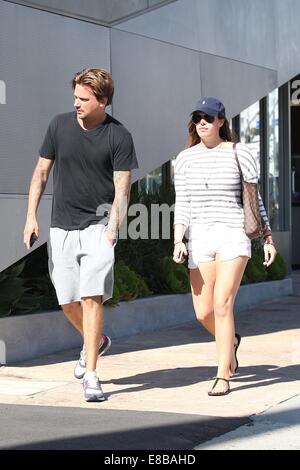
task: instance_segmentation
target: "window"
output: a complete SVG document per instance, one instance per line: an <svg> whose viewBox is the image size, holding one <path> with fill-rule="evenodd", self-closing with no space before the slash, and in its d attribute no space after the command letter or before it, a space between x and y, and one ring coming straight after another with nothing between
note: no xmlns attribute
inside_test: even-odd
<svg viewBox="0 0 300 470"><path fill-rule="evenodd" d="M143 178L138 182L138 190L140 191L144 191L148 194L154 194L159 191L160 188L162 184L162 170L161 166L149 173Z"/></svg>
<svg viewBox="0 0 300 470"><path fill-rule="evenodd" d="M246 144L256 160L257 163L258 173L260 176L260 122L259 101L258 101L243 111L240 115L240 141Z"/></svg>
<svg viewBox="0 0 300 470"><path fill-rule="evenodd" d="M269 219L272 230L279 230L279 182L279 119L278 96L278 88L268 95L268 157L269 179Z"/></svg>

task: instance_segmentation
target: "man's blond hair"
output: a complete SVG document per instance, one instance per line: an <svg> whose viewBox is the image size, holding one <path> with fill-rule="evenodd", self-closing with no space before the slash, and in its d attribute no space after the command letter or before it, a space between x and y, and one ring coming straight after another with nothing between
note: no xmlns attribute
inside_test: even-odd
<svg viewBox="0 0 300 470"><path fill-rule="evenodd" d="M111 74L107 70L94 68L86 68L81 71L75 74L71 82L74 91L77 84L82 85L86 85L90 87L98 101L102 101L106 96L107 100L107 105L111 104L114 92L114 83Z"/></svg>

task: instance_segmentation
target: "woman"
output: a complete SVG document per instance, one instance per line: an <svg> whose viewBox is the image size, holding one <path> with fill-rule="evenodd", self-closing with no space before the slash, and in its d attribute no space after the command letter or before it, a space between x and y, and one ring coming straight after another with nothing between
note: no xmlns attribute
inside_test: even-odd
<svg viewBox="0 0 300 470"><path fill-rule="evenodd" d="M189 134L189 146L177 156L175 167L175 184L176 196L174 230L174 249L173 258L176 263L183 263L188 253L182 237L189 228L189 262L191 289L196 317L209 332L215 336L218 355L218 366L217 377L208 393L211 396L227 395L230 391L229 380L237 370L238 364L236 353L240 342L240 336L235 332L233 312L234 301L248 260L251 256L251 242L243 229L244 215L241 200L241 177L233 148L232 137L224 106L217 98L209 97L198 101L188 126ZM258 177L256 161L245 145L240 143L236 145L237 156L245 181L257 183ZM265 242L264 247L265 259L263 264L267 267L275 260L276 252L265 209L260 198L260 212L265 228Z"/></svg>

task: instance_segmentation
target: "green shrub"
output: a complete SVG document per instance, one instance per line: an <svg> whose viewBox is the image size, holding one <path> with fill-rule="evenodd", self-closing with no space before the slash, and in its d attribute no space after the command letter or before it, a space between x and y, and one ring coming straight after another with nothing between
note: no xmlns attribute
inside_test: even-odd
<svg viewBox="0 0 300 470"><path fill-rule="evenodd" d="M153 293L158 294L166 292L164 284L161 283L161 278L159 274L162 259L166 256L170 256L173 249L173 228L174 215L171 211L170 224L170 238L163 239L162 234L163 222L161 218L159 228L158 239L151 239L150 235L153 222L151 215L151 210L152 204L168 204L171 208L175 199L174 187L172 186L165 189L161 187L154 193L148 193L138 190L138 185L135 183L132 187L130 204L138 203L143 204L148 208L148 233L149 237L145 239L138 238L137 240L132 240L129 236L124 240L120 239L116 247L116 261L124 261L126 265L140 275L146 281L149 288ZM128 217L127 224L128 228L134 217Z"/></svg>
<svg viewBox="0 0 300 470"><path fill-rule="evenodd" d="M40 306L41 298L33 293L29 287L26 287L26 281L22 276L25 265L24 261L11 267L0 274L0 316L7 316L11 314L24 313L30 312L39 308Z"/></svg>
<svg viewBox="0 0 300 470"><path fill-rule="evenodd" d="M267 280L277 280L285 278L288 272L287 264L281 255L278 253L273 263L267 268L263 267L264 254L263 250L261 246L257 244L255 251L252 257L248 262L245 272L243 276L241 284L246 284L249 282L261 282Z"/></svg>
<svg viewBox="0 0 300 470"><path fill-rule="evenodd" d="M262 258L264 258L263 242L261 238L251 239L251 248L252 256L255 255L259 256Z"/></svg>
<svg viewBox="0 0 300 470"><path fill-rule="evenodd" d="M252 283L253 282L261 282L266 280L268 275L266 270L263 264L263 257L258 255L254 254L248 262L245 271L246 278Z"/></svg>
<svg viewBox="0 0 300 470"><path fill-rule="evenodd" d="M244 285L249 283L249 280L246 274L244 273L241 281L241 285Z"/></svg>
<svg viewBox="0 0 300 470"><path fill-rule="evenodd" d="M122 261L115 264L114 271L114 275L115 279L114 286L114 290L112 299L108 300L106 304L112 306L113 306L119 303L119 301L125 300L126 301L133 300L138 297L151 295L152 293L143 279L137 273L132 270Z"/></svg>
<svg viewBox="0 0 300 470"><path fill-rule="evenodd" d="M157 274L159 278L161 286L165 293L185 293L190 291L190 285L188 271L186 267L181 264L177 264L173 261L171 257L166 256L162 259L160 264L160 268Z"/></svg>
<svg viewBox="0 0 300 470"><path fill-rule="evenodd" d="M285 261L282 256L278 253L273 263L267 268L267 272L268 280L275 280L282 279L287 276L288 270L287 264Z"/></svg>
<svg viewBox="0 0 300 470"><path fill-rule="evenodd" d="M147 240L141 239L135 240L130 239L126 240L120 240L117 245L116 250L116 264L122 261L131 269L142 277L146 282L150 290L157 294L161 292L161 288L157 273L158 273L161 259L164 255L164 250L162 246L162 241L158 240Z"/></svg>

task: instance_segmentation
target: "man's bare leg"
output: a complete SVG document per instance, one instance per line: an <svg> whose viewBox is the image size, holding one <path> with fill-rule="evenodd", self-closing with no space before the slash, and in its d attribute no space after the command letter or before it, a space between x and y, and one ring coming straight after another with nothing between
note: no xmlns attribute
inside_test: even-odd
<svg viewBox="0 0 300 470"><path fill-rule="evenodd" d="M72 302L74 303L65 304L61 306L64 312L64 313L69 321L79 332L82 336L83 338L83 312L82 307L80 302Z"/></svg>
<svg viewBox="0 0 300 470"><path fill-rule="evenodd" d="M86 372L92 372L96 370L100 339L102 337L104 321L104 311L102 301L102 296L94 296L92 297L88 297L82 298L83 324L83 332L86 357Z"/></svg>

